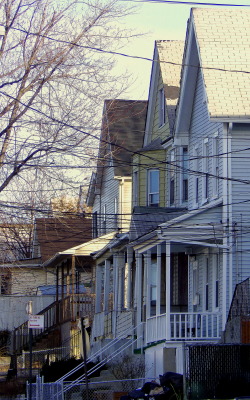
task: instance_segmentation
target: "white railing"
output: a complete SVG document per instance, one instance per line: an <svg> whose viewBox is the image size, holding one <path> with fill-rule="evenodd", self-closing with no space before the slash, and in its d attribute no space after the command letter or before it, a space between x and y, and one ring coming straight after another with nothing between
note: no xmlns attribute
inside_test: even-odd
<svg viewBox="0 0 250 400"><path fill-rule="evenodd" d="M146 324L146 344L162 340L212 340L220 338L221 330L221 313L212 313L206 312L202 313L184 312L179 313L170 313L170 318L167 318L166 313L148 318ZM168 325L168 319L170 322L170 327L166 326Z"/></svg>

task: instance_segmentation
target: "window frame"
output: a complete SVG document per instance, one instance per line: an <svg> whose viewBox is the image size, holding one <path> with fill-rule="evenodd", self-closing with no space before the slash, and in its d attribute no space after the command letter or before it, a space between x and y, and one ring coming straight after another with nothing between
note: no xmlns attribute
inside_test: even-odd
<svg viewBox="0 0 250 400"><path fill-rule="evenodd" d="M219 168L219 136L218 132L216 132L213 137L213 151L212 164L213 184L213 197L214 199L218 198L219 194L219 175L220 177Z"/></svg>
<svg viewBox="0 0 250 400"><path fill-rule="evenodd" d="M175 185L176 175L175 177L176 172L176 168L175 164L176 160L176 151L175 149L171 149L170 152L170 157L169 176L169 202L170 206L174 206L175 202L175 191L176 189Z"/></svg>
<svg viewBox="0 0 250 400"><path fill-rule="evenodd" d="M203 183L202 188L202 202L203 204L207 202L209 198L209 141L207 137L206 139L204 139L203 143L202 166L203 164L202 173L202 178Z"/></svg>
<svg viewBox="0 0 250 400"><path fill-rule="evenodd" d="M152 207L159 207L160 203L160 172L158 168L149 168L151 169L147 169L147 206ZM152 191L151 188L152 184L151 183L151 174L153 173L157 173L157 191ZM151 197L155 196L155 194L158 198L158 202L156 203L155 203L151 201Z"/></svg>
<svg viewBox="0 0 250 400"><path fill-rule="evenodd" d="M181 203L186 203L188 200L188 155L189 155L187 146L185 146L181 148L181 173L180 192Z"/></svg>

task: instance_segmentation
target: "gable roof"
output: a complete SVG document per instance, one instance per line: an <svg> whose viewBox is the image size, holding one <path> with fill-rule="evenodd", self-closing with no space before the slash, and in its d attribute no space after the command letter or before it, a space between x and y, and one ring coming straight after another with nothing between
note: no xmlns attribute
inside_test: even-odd
<svg viewBox="0 0 250 400"><path fill-rule="evenodd" d="M250 70L249 66L250 60L249 54L250 38L250 10L242 9L231 9L225 8L219 9L204 9L196 8L192 10L192 14L199 50L200 59L208 101L208 106L209 112L212 117L221 117L243 119L250 118ZM205 69L207 67L216 69Z"/></svg>
<svg viewBox="0 0 250 400"><path fill-rule="evenodd" d="M170 132L172 132L175 118L175 114L177 102L179 97L180 83L180 77L183 54L184 45L183 41L156 40L156 46L158 50L161 72L164 86L164 90L166 99L166 105L170 128Z"/></svg>
<svg viewBox="0 0 250 400"><path fill-rule="evenodd" d="M182 82L180 98L181 111L177 114L177 130L182 131L187 131L192 109L187 103L192 104L192 98L194 95L194 90L197 72L200 68L204 84L204 99L207 103L208 111L211 121L236 122L249 122L250 118L250 71L249 64L250 60L249 56L250 36L250 10L245 9L213 8L192 8L187 33L186 49L182 74ZM181 121L187 112L187 118L186 129ZM193 75L192 89L190 83Z"/></svg>
<svg viewBox="0 0 250 400"><path fill-rule="evenodd" d="M144 145L146 146L151 140L151 135L152 131L157 92L158 80L161 75L163 81L166 100L166 108L170 129L170 133L172 133L174 124L176 107L179 95L180 81L180 77L183 53L184 45L184 41L162 40L156 40L155 44L151 75L148 102L148 111L146 124Z"/></svg>
<svg viewBox="0 0 250 400"><path fill-rule="evenodd" d="M57 253L91 240L92 236L92 231L91 226L92 220L83 216L76 217L72 216L73 217L49 218L37 218L35 228L38 245L40 248L41 261L44 262Z"/></svg>
<svg viewBox="0 0 250 400"><path fill-rule="evenodd" d="M135 151L142 146L144 134L147 108L147 101L113 99L111 100L105 100L104 105L102 124L97 165L97 171L93 183L92 192L97 193L101 186L102 178L105 166L109 163L114 169L114 176L119 177L127 177L131 176L131 159ZM87 205L93 205L94 201L94 197L89 192Z"/></svg>

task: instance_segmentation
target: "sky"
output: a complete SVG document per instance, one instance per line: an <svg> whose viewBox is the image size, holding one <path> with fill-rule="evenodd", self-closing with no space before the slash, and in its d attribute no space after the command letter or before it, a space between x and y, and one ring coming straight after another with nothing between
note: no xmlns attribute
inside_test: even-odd
<svg viewBox="0 0 250 400"><path fill-rule="evenodd" d="M202 5L178 4L163 3L148 0L144 2L134 1L125 1L132 6L137 6L137 10L135 14L126 17L123 21L124 26L128 27L135 31L145 35L131 39L131 42L122 49L122 53L134 56L138 56L152 59L153 55L154 45L154 40L185 40L187 21L189 17L191 7L203 7ZM130 79L133 83L127 89L119 98L130 99L147 100L152 62L144 60L140 60L121 56L117 56L117 65L115 69L115 73L119 74L126 71L130 75ZM248 5L250 10L250 0L219 0L217 3L223 4ZM202 1L213 5L214 2L207 0Z"/></svg>

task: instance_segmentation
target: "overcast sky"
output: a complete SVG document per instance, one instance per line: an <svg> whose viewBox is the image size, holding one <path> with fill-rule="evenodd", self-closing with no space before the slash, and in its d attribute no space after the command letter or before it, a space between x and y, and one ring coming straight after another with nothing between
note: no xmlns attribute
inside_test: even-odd
<svg viewBox="0 0 250 400"><path fill-rule="evenodd" d="M201 7L201 5L189 5L151 2L127 2L132 5L138 5L137 13L126 18L124 24L140 33L144 33L145 36L133 39L129 45L122 49L122 52L126 54L144 57L152 59L155 40L185 40L186 27L190 12L190 7ZM128 99L147 99L148 95L149 81L152 63L149 61L126 58L128 57L117 56L117 71L124 71L125 68L130 73L134 83L121 97ZM216 3L225 4L250 5L250 0L218 0ZM201 1L212 4L216 2L205 0Z"/></svg>

